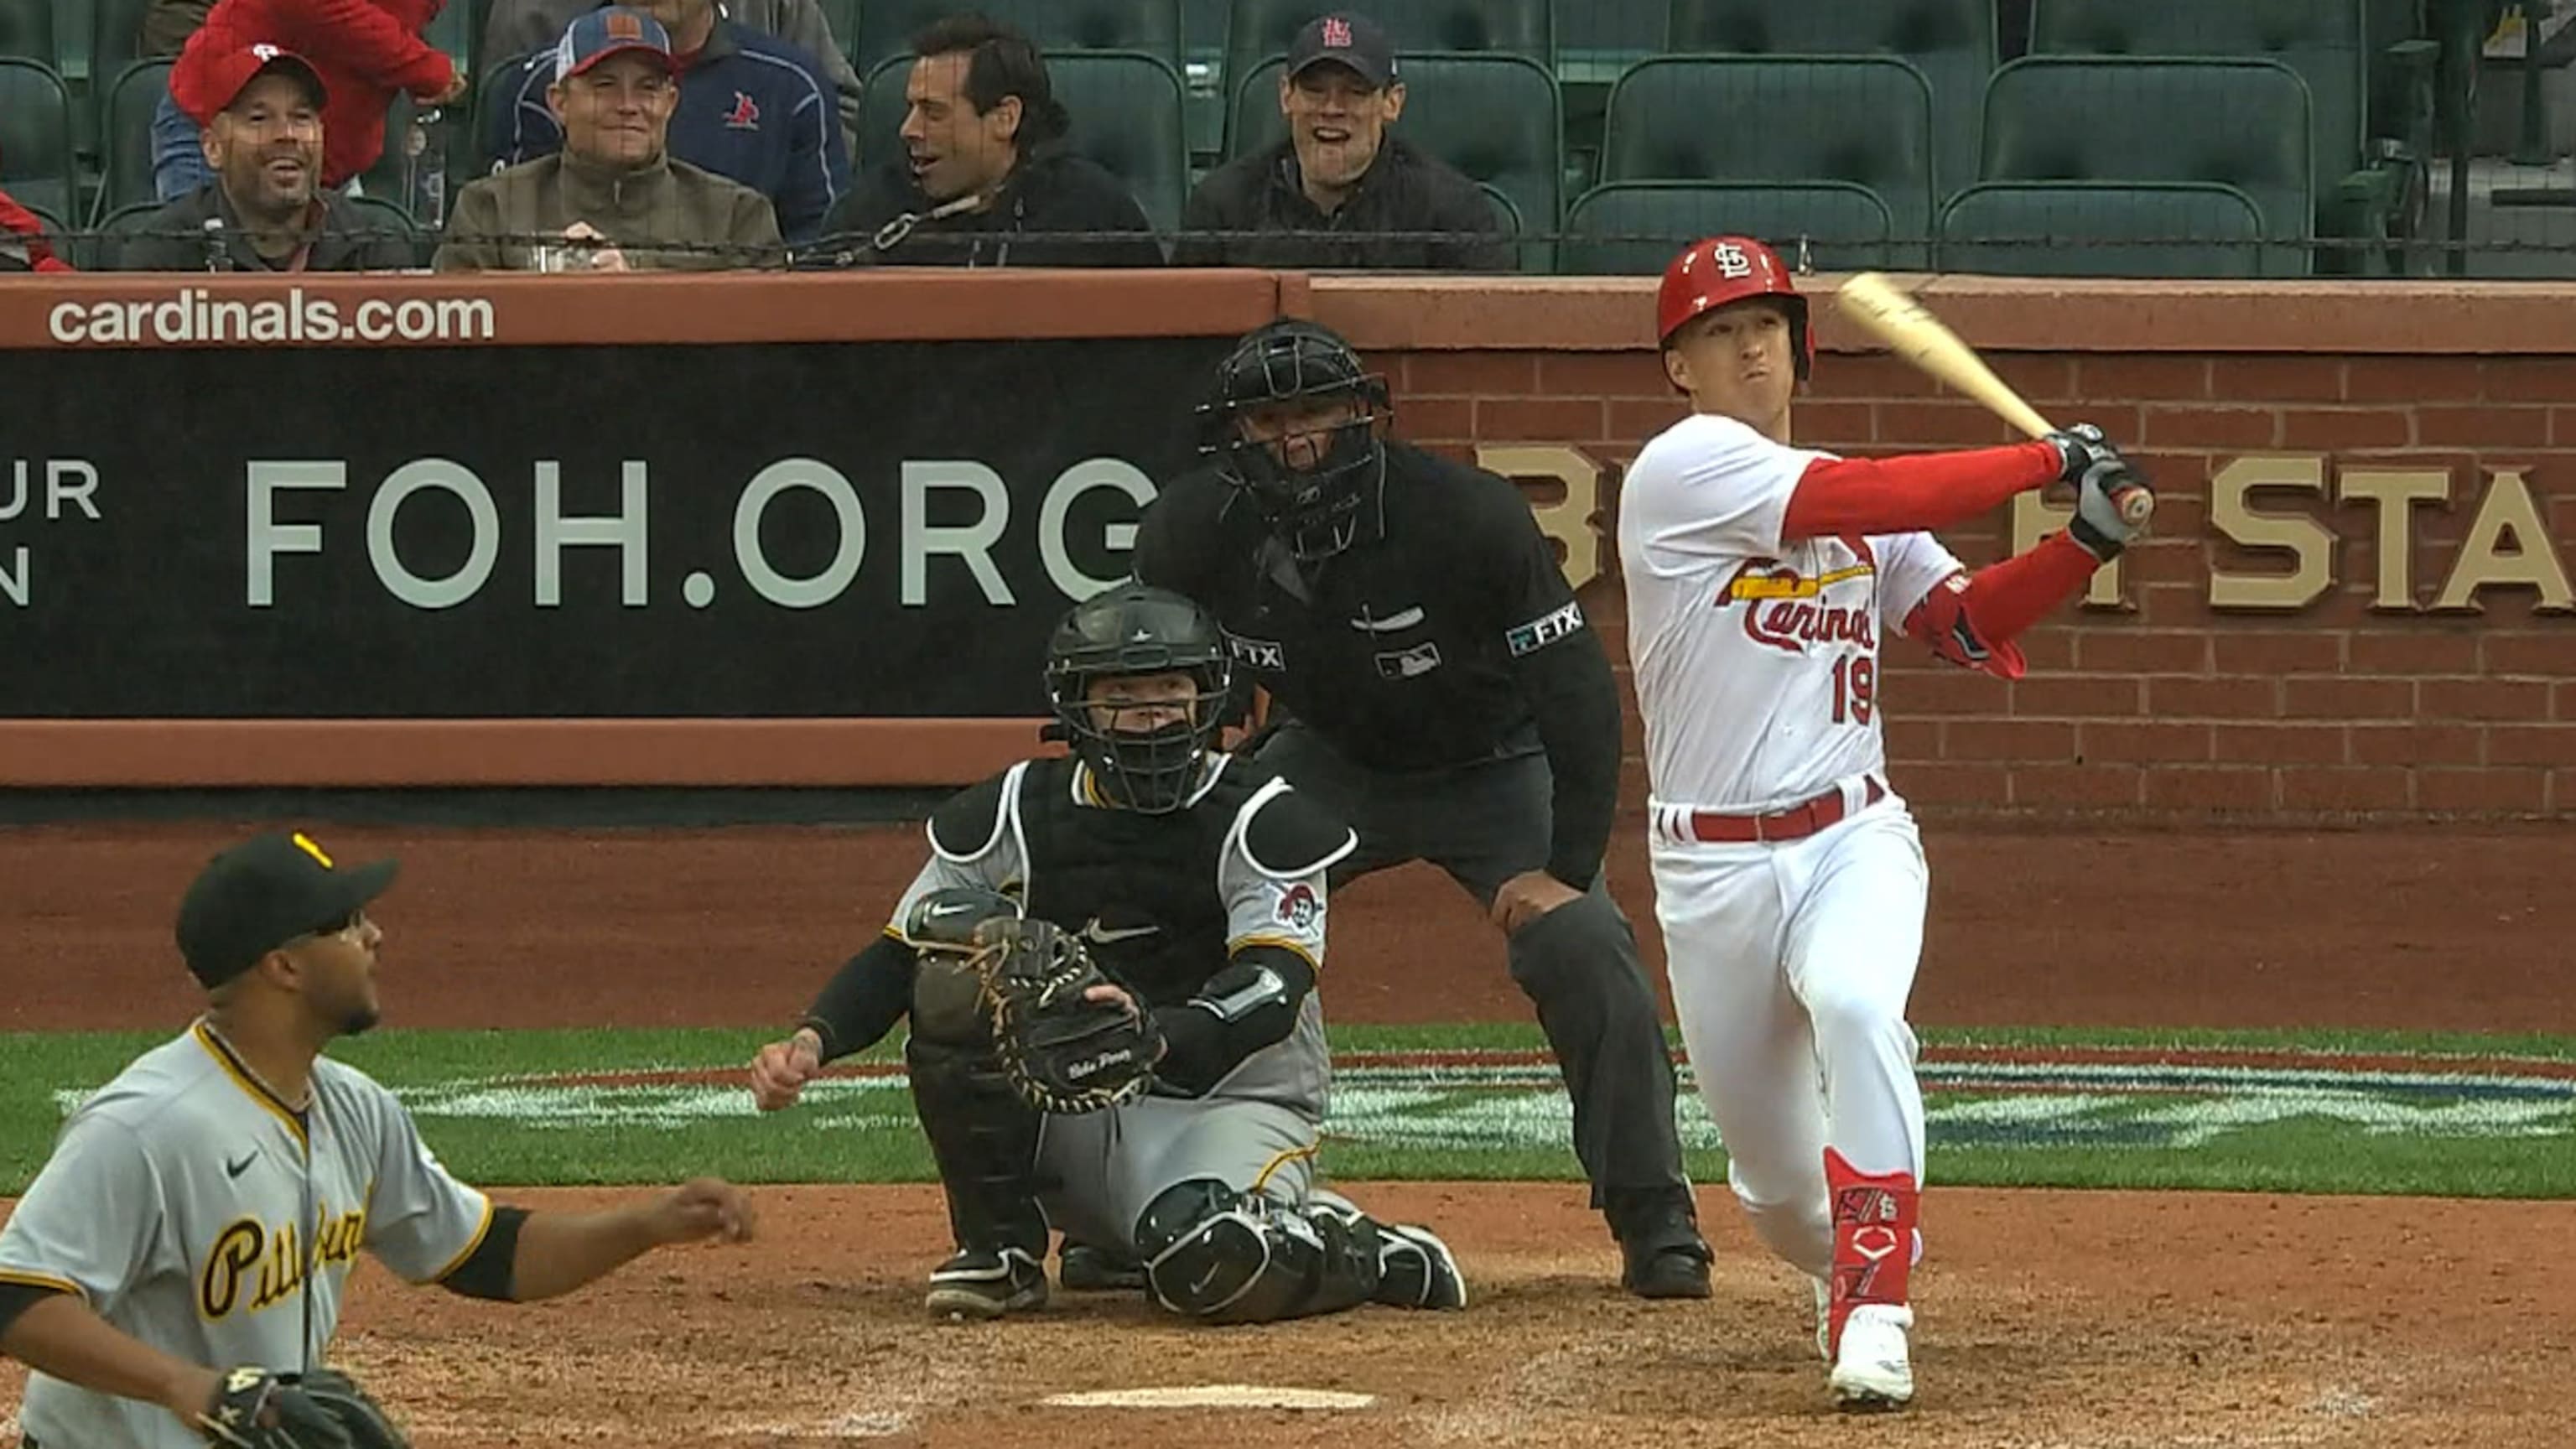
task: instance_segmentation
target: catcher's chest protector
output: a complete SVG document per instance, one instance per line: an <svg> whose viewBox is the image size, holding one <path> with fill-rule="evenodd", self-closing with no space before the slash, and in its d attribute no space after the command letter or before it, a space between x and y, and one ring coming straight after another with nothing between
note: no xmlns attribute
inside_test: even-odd
<svg viewBox="0 0 2576 1449"><path fill-rule="evenodd" d="M1229 916L1219 885L1219 859L1236 816L1262 777L1236 763L1193 806L1157 816L1076 804L1071 795L1074 766L1068 759L1035 762L1024 774L1019 805L1025 841L1027 912L1080 936L1102 968L1129 983L1158 1005L1183 1002L1228 962Z"/></svg>

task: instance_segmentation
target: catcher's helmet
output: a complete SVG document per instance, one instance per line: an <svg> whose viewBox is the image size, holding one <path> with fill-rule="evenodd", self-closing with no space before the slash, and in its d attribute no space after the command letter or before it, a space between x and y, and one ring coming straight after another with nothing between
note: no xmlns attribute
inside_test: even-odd
<svg viewBox="0 0 2576 1449"><path fill-rule="evenodd" d="M1202 451L1212 457L1221 476L1242 491L1275 532L1299 558L1322 558L1346 549L1357 536L1364 506L1383 484L1384 447L1376 425L1392 413L1384 377L1367 372L1347 342L1326 326L1283 318L1245 335L1220 366L1208 400L1199 407ZM1272 440L1246 438L1243 421L1266 405L1350 399L1357 415L1334 427L1320 457L1302 468L1287 461Z"/></svg>
<svg viewBox="0 0 2576 1449"><path fill-rule="evenodd" d="M1748 236L1722 235L1697 241L1675 258L1665 271L1658 297L1658 340L1667 346L1680 326L1706 311L1750 298L1777 298L1788 314L1797 379L1805 381L1813 369L1813 345L1806 300L1796 289L1791 274L1772 247Z"/></svg>
<svg viewBox="0 0 2576 1449"><path fill-rule="evenodd" d="M1060 733L1094 774L1109 803L1144 813L1166 813L1187 803L1223 724L1232 670L1225 638L1215 620L1193 600L1170 591L1129 581L1074 606L1063 618L1050 639L1045 677ZM1182 708L1182 720L1143 731L1120 730L1096 718L1087 698L1097 680L1171 673L1187 674L1194 690L1186 699L1164 701Z"/></svg>

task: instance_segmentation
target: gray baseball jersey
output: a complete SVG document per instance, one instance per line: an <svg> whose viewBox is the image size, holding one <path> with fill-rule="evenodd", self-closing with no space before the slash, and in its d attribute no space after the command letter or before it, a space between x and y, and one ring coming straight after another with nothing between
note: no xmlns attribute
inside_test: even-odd
<svg viewBox="0 0 2576 1449"><path fill-rule="evenodd" d="M1307 993L1287 1038L1253 1053L1199 1098L1154 1096L1098 1113L1048 1118L1041 1141L1043 1174L1060 1185L1044 1197L1050 1218L1094 1243L1128 1245L1138 1213L1168 1186L1202 1177L1299 1201L1310 1183L1309 1164L1326 1108L1330 1066L1318 990ZM1251 845L1254 818L1290 789L1277 779L1242 781L1243 763L1221 756L1184 810L1224 812L1207 823L1215 846L1193 862L1204 884L1152 886L1131 876L1125 902L1052 889L1045 875L1074 869L1036 842L1052 840L1061 852L1068 819L1100 829L1130 817L1096 807L1087 769L1018 765L1002 779L995 817L977 845L958 850L932 830L933 853L893 913L902 922L920 896L942 887L979 886L1020 895L1041 916L1050 897L1067 917L1055 924L1082 934L1115 970L1122 938L1151 930L1150 924L1111 930L1099 912L1177 891L1207 890L1224 916L1224 952L1259 944L1295 952L1321 973L1325 953L1328 868L1357 846L1350 836L1322 858L1288 864L1260 860ZM1206 970L1211 976L1226 963L1211 941ZM1162 863L1140 857L1133 869L1150 873Z"/></svg>
<svg viewBox="0 0 2576 1449"><path fill-rule="evenodd" d="M141 1056L71 1115L48 1162L0 1234L0 1280L74 1292L117 1329L180 1358L218 1368L252 1365L283 1371L320 1366L335 1329L348 1273L362 1247L407 1281L444 1278L479 1246L492 1219L489 1199L453 1178L420 1140L410 1116L389 1091L360 1071L323 1057L314 1063L310 1106L300 1114L273 1096L202 1021L178 1038ZM202 1449L205 1439L158 1405L101 1395L40 1374L30 1376L19 1418L38 1443L101 1449Z"/></svg>

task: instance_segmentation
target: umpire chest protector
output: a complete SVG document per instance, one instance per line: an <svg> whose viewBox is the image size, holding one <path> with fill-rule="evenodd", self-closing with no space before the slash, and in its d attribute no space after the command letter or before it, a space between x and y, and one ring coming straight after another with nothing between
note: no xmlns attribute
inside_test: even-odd
<svg viewBox="0 0 2576 1449"><path fill-rule="evenodd" d="M1221 866L1242 823L1242 849L1258 863L1294 869L1343 849L1343 828L1276 791L1259 768L1218 754L1196 797L1179 810L1147 815L1103 803L1088 772L1072 759L1039 759L962 793L940 808L931 821L932 842L942 854L961 861L979 859L1016 831L1022 868L1021 888L1026 912L1081 937L1098 963L1157 1006L1183 1003L1228 963L1229 908L1220 883Z"/></svg>

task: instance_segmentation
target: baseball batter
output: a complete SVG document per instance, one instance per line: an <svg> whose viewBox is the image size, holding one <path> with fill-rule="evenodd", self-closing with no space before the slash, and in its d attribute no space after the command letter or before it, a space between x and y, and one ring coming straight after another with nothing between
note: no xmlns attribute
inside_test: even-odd
<svg viewBox="0 0 2576 1449"><path fill-rule="evenodd" d="M1165 1309L1218 1322L1274 1321L1377 1302L1409 1308L1463 1308L1466 1286L1447 1247L1426 1228L1379 1223L1317 1184L1311 1160L1323 1120L1329 1065L1315 985L1324 959L1328 867L1356 848L1349 828L1263 769L1215 750L1231 681L1227 643L1212 617L1180 595L1129 582L1072 608L1050 641L1047 686L1072 757L1026 761L949 799L929 821L930 858L894 910L888 929L829 982L795 1035L758 1053L751 1084L764 1111L789 1106L824 1062L870 1046L909 1014L905 1053L915 1105L947 1193L957 1252L932 1274L926 1305L938 1315L989 1319L1044 1305L1049 1229L1143 1266L1143 1285ZM932 893L978 888L1020 897L1026 914L1077 936L1152 1018L1167 1046L1149 1096L1093 1113L1038 1113L1007 1090L975 979L916 949L906 925Z"/></svg>
<svg viewBox="0 0 2576 1449"><path fill-rule="evenodd" d="M50 1159L0 1234L0 1350L32 1367L20 1417L30 1449L197 1449L207 1443L250 1444L249 1423L277 1420L297 1377L323 1367L355 1257L364 1249L402 1277L476 1297L523 1301L568 1292L655 1246L717 1235L749 1237L749 1211L731 1186L707 1180L624 1210L578 1215L501 1208L445 1171L394 1096L360 1071L317 1055L330 1038L367 1030L379 1017L374 967L382 932L365 910L396 873L392 860L342 870L309 835L269 834L217 855L187 892L176 931L189 968L210 993L209 1009L186 1033L140 1057L72 1114ZM263 1446L310 1444L274 1424Z"/></svg>
<svg viewBox="0 0 2576 1449"><path fill-rule="evenodd" d="M1902 632L1949 662L2011 679L2025 671L2014 637L2078 591L2131 537L2111 493L2145 481L2090 427L2015 446L1863 461L1792 446L1791 397L1814 363L1806 305L1775 253L1755 240L1719 236L1690 246L1666 271L1658 302L1664 369L1693 412L1648 442L1625 477L1618 528L1628 607L1628 638L1648 753L1650 854L1678 1019L1700 1089L1730 1155L1729 1182L1765 1244L1817 1280L1818 1337L1835 1398L1847 1408L1899 1407L1911 1399L1909 1268L1920 1251L1916 1200L1924 1169L1924 1119L1905 1011L1922 939L1928 877L1914 822L1886 774L1877 689L1880 636ZM2062 479L2078 488L2074 520L2024 554L1970 573L1927 531L1976 516L2024 491Z"/></svg>

